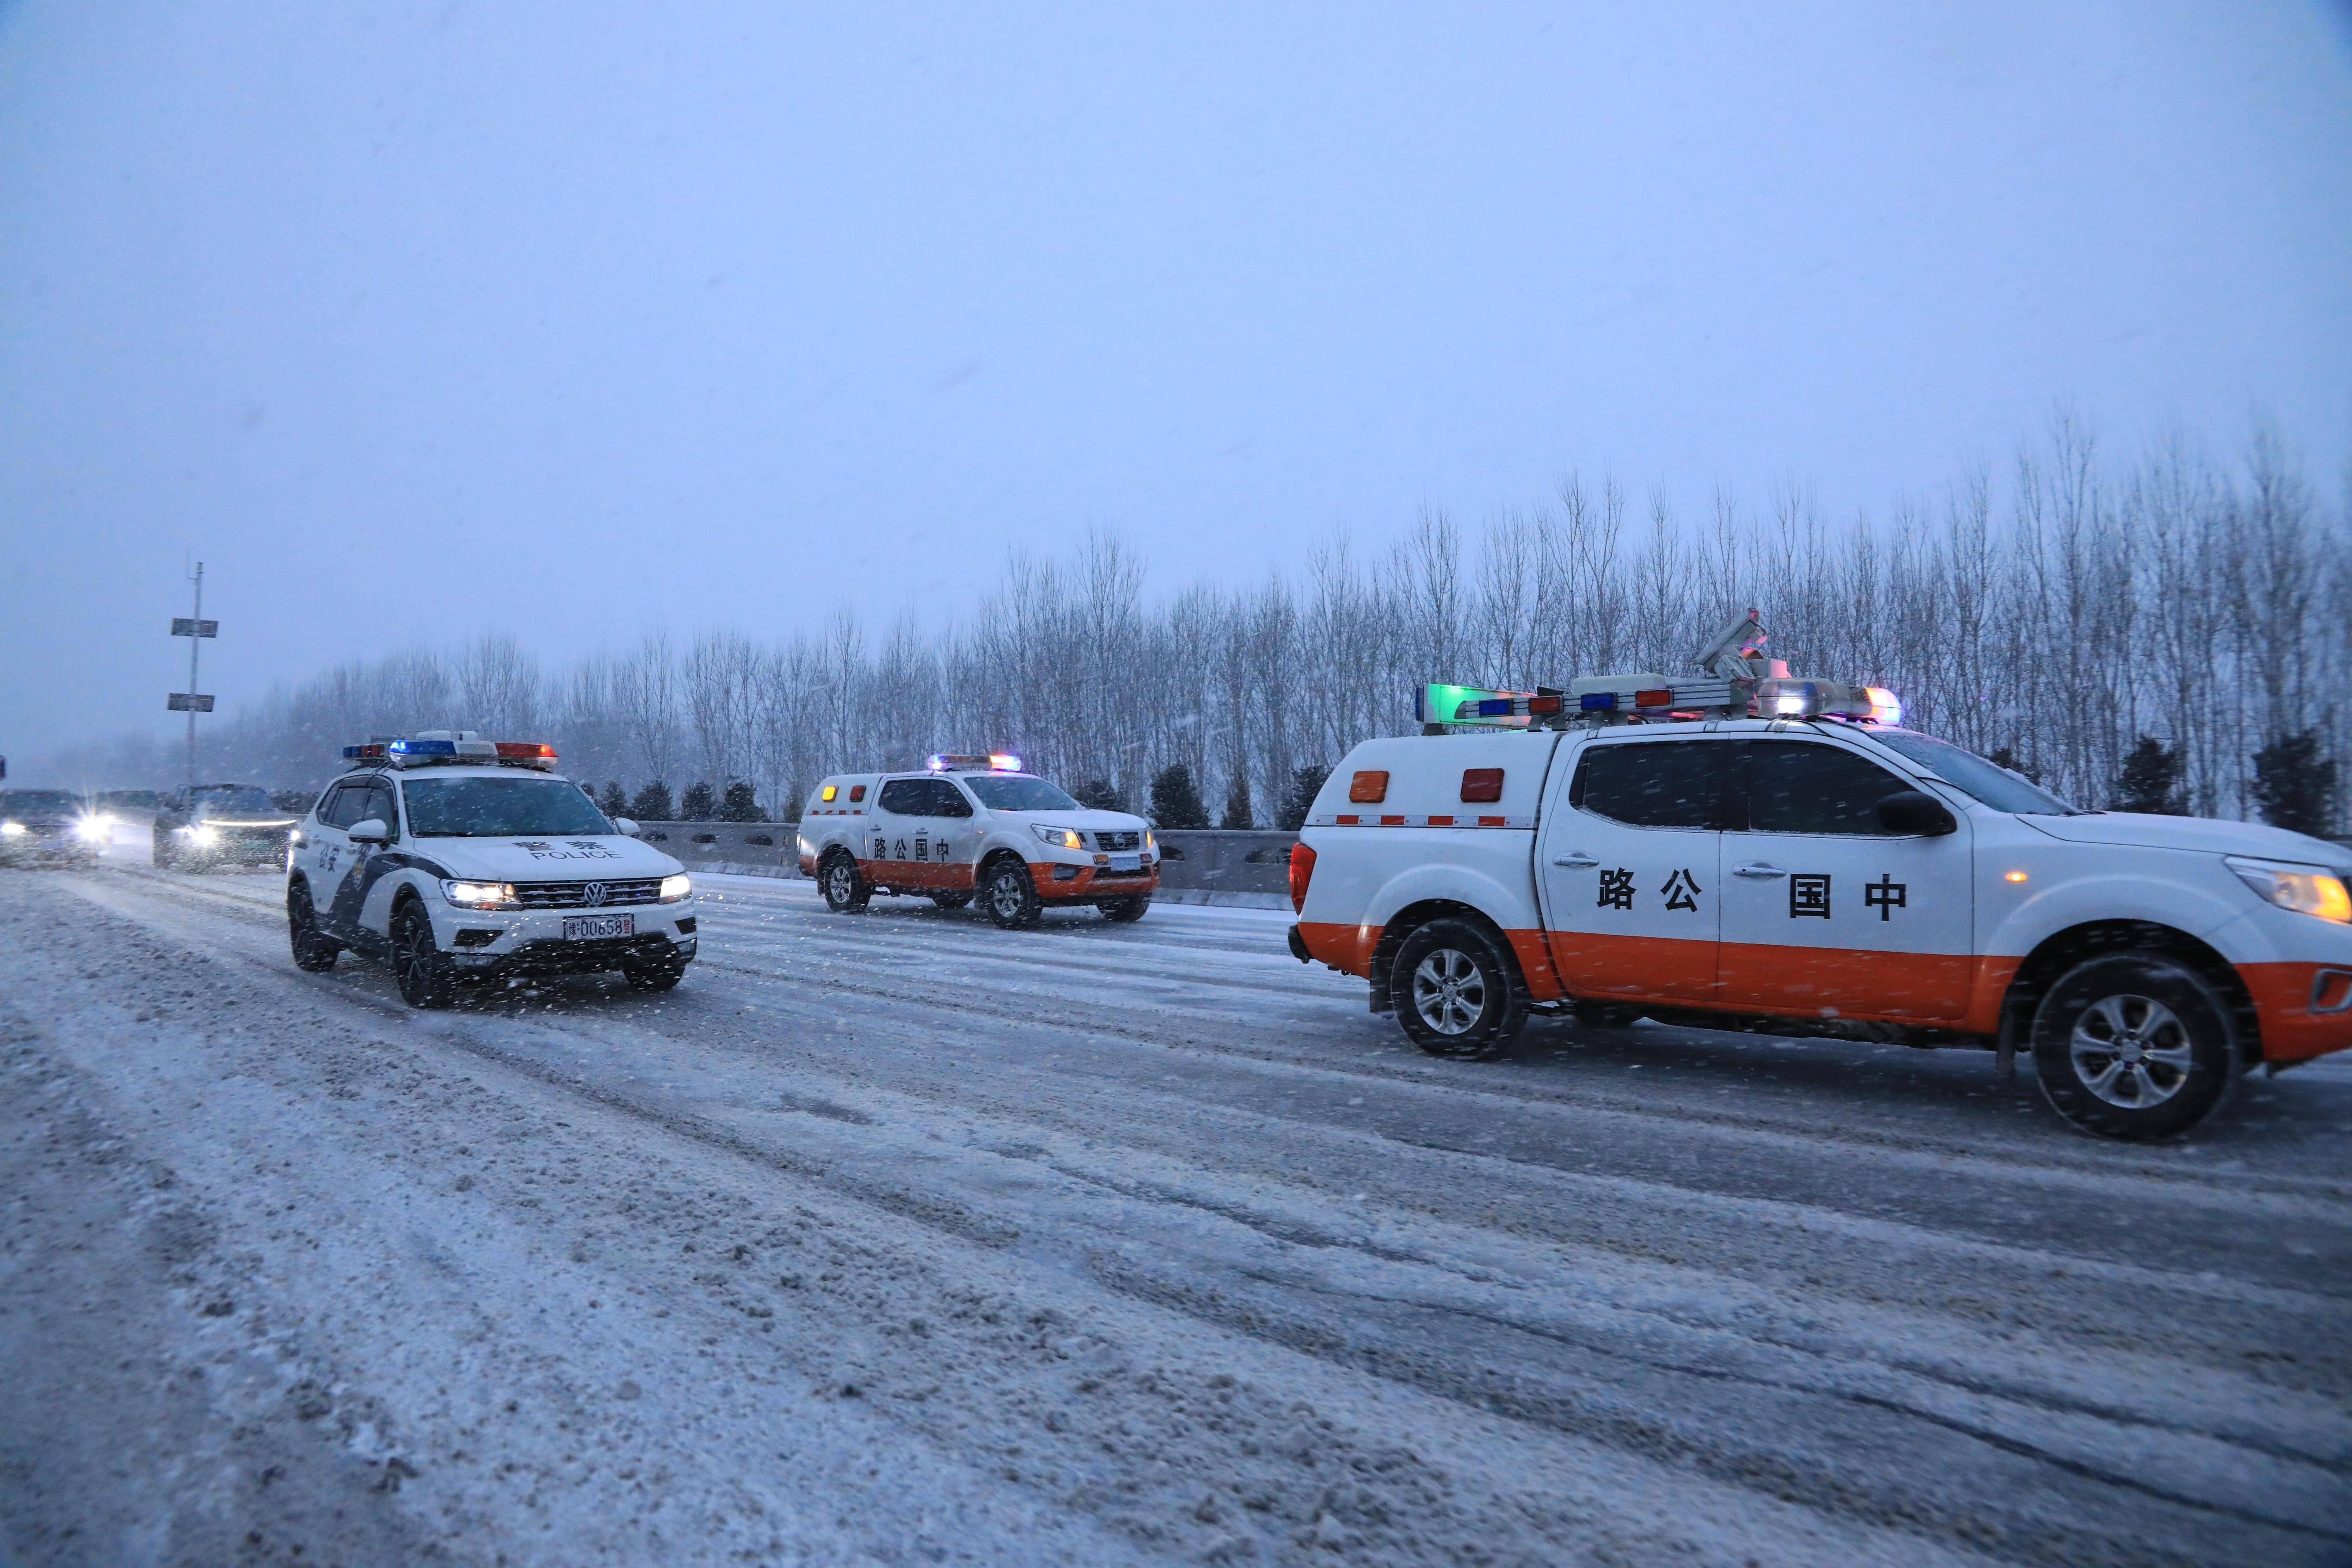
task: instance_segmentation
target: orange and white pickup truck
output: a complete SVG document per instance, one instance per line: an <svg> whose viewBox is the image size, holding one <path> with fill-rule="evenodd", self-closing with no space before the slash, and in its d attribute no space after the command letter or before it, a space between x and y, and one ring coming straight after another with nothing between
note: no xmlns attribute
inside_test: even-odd
<svg viewBox="0 0 2352 1568"><path fill-rule="evenodd" d="M944 909L961 909L979 897L983 913L1008 930L1035 924L1048 907L1094 906L1114 922L1139 920L1159 886L1159 854L1149 824L1129 814L1086 808L1049 781L1022 771L1017 756L995 755L939 755L919 772L843 773L826 777L803 806L798 838L799 867L818 881L830 908L838 913L864 910L876 893L928 898Z"/></svg>
<svg viewBox="0 0 2352 1568"><path fill-rule="evenodd" d="M2050 1103L2084 1131L2139 1141L2176 1135L2212 1111L2248 1067L2278 1068L2352 1046L2352 854L2332 843L2263 826L2187 817L2079 811L2016 773L1946 742L1899 728L1891 693L1780 675L1786 667L1754 660L1754 679L1671 682L1653 675L1591 678L1557 693L1498 693L1433 687L1447 702L1422 735L1366 741L1347 755L1315 802L1292 862L1293 954L1367 978L1375 1012L1394 1011L1407 1036L1433 1055L1488 1058L1504 1053L1533 1009L1571 1009L1582 1017L1961 1045L2030 1050ZM1462 733L1450 725L1484 720L1519 729Z"/></svg>

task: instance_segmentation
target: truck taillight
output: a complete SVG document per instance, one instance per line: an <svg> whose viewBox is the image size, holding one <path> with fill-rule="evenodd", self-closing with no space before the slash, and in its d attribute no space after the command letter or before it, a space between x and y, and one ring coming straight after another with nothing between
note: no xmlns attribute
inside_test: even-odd
<svg viewBox="0 0 2352 1568"><path fill-rule="evenodd" d="M1303 842L1294 844L1289 861L1289 892L1295 912L1302 912L1316 861L1316 852Z"/></svg>

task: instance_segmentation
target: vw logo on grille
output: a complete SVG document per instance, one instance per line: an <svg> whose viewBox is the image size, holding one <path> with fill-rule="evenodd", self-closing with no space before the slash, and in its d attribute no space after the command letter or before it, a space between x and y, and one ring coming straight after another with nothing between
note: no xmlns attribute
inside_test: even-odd
<svg viewBox="0 0 2352 1568"><path fill-rule="evenodd" d="M583 903L588 907L600 907L606 901L608 891L606 885L602 882L592 881L585 884L583 889Z"/></svg>

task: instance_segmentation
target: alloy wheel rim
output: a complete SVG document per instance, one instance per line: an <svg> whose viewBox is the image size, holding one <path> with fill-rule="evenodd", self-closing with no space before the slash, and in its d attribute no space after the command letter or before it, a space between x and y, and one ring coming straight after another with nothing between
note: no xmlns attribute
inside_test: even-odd
<svg viewBox="0 0 2352 1568"><path fill-rule="evenodd" d="M847 902L855 889L846 868L836 862L830 872L829 890L836 902Z"/></svg>
<svg viewBox="0 0 2352 1568"><path fill-rule="evenodd" d="M1423 1023L1439 1034L1451 1037L1465 1034L1476 1026L1485 1012L1486 980L1474 961L1457 949L1438 949L1423 958L1412 975L1412 1003Z"/></svg>
<svg viewBox="0 0 2352 1568"><path fill-rule="evenodd" d="M1011 874L1000 874L991 883L991 900L992 908L1001 915L1010 918L1021 912L1024 902L1020 889Z"/></svg>
<svg viewBox="0 0 2352 1568"><path fill-rule="evenodd" d="M2082 1084L2101 1101L2126 1110L2147 1110L2172 1099L2186 1085L2194 1068L2193 1053L2189 1029L2170 1009L2153 998L2126 994L2105 997L2085 1007L2074 1025L2069 1043L2072 1066Z"/></svg>
<svg viewBox="0 0 2352 1568"><path fill-rule="evenodd" d="M419 984L425 969L423 942L417 923L413 920L404 923L402 929L402 937L397 948L398 976L405 986Z"/></svg>

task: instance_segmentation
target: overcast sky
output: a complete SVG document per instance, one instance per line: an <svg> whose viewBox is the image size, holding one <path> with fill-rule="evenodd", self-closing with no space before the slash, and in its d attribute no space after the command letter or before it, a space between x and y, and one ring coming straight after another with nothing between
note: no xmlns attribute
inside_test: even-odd
<svg viewBox="0 0 2352 1568"><path fill-rule="evenodd" d="M171 727L163 697L184 683L184 560L208 562L208 688L228 706L341 659L502 627L557 657L665 626L783 631L830 613L960 615L1014 546L1055 553L1107 525L1142 544L1161 585L1289 563L1335 521L1380 536L1433 503L1468 521L1544 496L1571 467L1668 489L1695 511L1718 479L1753 495L1794 476L1839 514L1886 505L2034 429L2061 395L2126 447L2175 421L2227 443L2262 405L2308 455L2330 498L2352 437L2352 54L2342 10L2303 0L1946 5L110 5L43 0L0 6L0 747L26 759L81 736Z"/></svg>

